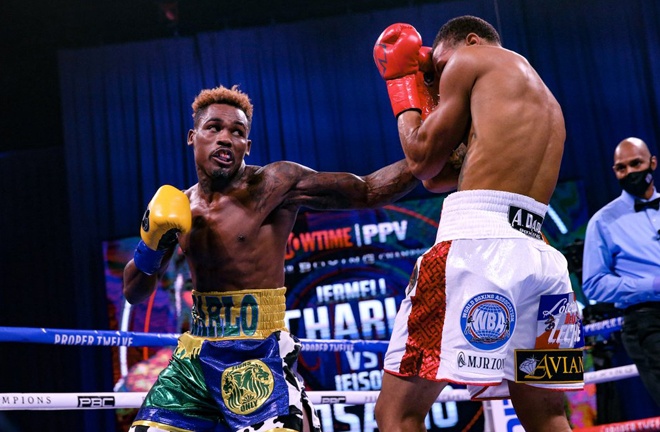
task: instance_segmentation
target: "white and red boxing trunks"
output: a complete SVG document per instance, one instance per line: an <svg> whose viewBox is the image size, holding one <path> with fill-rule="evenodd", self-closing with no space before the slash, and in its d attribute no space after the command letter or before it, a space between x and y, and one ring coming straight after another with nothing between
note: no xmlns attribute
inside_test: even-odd
<svg viewBox="0 0 660 432"><path fill-rule="evenodd" d="M562 254L543 240L541 226L548 207L526 196L498 191L475 190L455 192L444 200L436 244L418 259L403 301L397 315L384 366L385 371L398 376L418 376L425 379L467 385L473 400L509 398L508 380L561 391L579 390L583 388L583 340L581 315L571 286L566 260Z"/></svg>

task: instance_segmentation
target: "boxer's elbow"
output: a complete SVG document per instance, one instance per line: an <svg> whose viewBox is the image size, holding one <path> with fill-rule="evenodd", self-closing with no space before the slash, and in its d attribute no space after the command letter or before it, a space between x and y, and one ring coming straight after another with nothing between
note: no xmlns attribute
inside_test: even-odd
<svg viewBox="0 0 660 432"><path fill-rule="evenodd" d="M452 181L446 181L442 182L431 179L429 180L423 181L424 188L430 192L437 193L445 193L455 191L457 188L457 183Z"/></svg>
<svg viewBox="0 0 660 432"><path fill-rule="evenodd" d="M418 179L424 181L431 179L437 175L441 170L441 166L438 166L432 163L428 160L424 158L417 159L419 160L412 159L408 159L408 162L411 173Z"/></svg>
<svg viewBox="0 0 660 432"><path fill-rule="evenodd" d="M447 159L442 157L426 145L420 145L404 147L404 151L409 168L412 174L418 179L423 181L435 177L442 169Z"/></svg>
<svg viewBox="0 0 660 432"><path fill-rule="evenodd" d="M442 193L454 191L457 188L460 171L449 164L446 164L442 170L435 176L429 179L423 181L424 187L431 192L438 193Z"/></svg>

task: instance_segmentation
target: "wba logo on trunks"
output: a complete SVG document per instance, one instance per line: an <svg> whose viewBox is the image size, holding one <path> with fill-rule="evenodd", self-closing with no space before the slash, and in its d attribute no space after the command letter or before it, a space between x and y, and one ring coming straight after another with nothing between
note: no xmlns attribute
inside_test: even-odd
<svg viewBox="0 0 660 432"><path fill-rule="evenodd" d="M554 383L558 384L579 383L584 381L583 349L565 349L563 350L515 350L516 382Z"/></svg>
<svg viewBox="0 0 660 432"><path fill-rule="evenodd" d="M544 218L539 215L522 208L513 206L509 206L508 219L512 227L526 235L541 240L542 238L541 229Z"/></svg>
<svg viewBox="0 0 660 432"><path fill-rule="evenodd" d="M541 295L539 302L539 307L537 317L537 327L535 348L539 349L562 348L582 348L584 344L582 321L574 293L564 293L566 294L546 295Z"/></svg>
<svg viewBox="0 0 660 432"><path fill-rule="evenodd" d="M484 293L472 297L464 306L460 318L464 336L469 343L476 348L488 351L497 349L507 343L514 331L516 320L516 312L512 302L506 297L497 293Z"/></svg>

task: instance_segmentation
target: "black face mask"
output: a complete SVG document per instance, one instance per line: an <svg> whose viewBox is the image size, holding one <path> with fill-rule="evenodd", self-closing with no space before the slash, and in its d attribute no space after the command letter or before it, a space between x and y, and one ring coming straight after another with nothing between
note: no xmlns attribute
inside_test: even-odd
<svg viewBox="0 0 660 432"><path fill-rule="evenodd" d="M647 170L630 173L618 181L623 190L637 197L643 197L646 191L653 180L652 169L648 168Z"/></svg>

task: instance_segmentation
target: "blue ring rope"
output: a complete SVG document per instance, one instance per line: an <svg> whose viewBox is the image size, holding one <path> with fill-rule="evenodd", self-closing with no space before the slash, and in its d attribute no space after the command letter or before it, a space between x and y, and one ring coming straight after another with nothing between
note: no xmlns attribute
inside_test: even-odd
<svg viewBox="0 0 660 432"><path fill-rule="evenodd" d="M170 333L154 333L134 332L91 330L52 329L40 328L18 327L0 327L0 342L19 342L61 345L96 346L121 346L138 347L149 346L153 347L176 346L180 334ZM314 352L332 352L355 351L385 352L389 341L345 340L319 340L301 339L303 351Z"/></svg>
<svg viewBox="0 0 660 432"><path fill-rule="evenodd" d="M173 333L156 333L134 332L90 330L53 329L21 327L0 327L0 342L13 342L36 343L60 345L99 346L159 347L166 346L176 346L179 334ZM333 352L354 351L385 352L389 342L376 340L323 340L301 339L303 351L312 352ZM623 317L617 317L584 326L584 337L599 336L607 337L613 332L621 330L623 322Z"/></svg>

